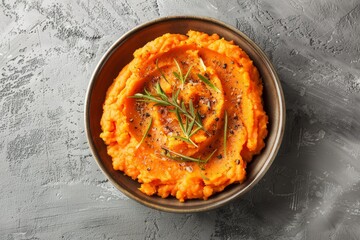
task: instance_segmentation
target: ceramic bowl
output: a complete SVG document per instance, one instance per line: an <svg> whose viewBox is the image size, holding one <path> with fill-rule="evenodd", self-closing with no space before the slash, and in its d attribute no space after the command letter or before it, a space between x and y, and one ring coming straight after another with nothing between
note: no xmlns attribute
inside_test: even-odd
<svg viewBox="0 0 360 240"><path fill-rule="evenodd" d="M131 30L118 39L108 50L98 64L93 74L88 87L85 104L85 122L87 138L93 155L99 166L113 185L127 196L149 207L165 211L184 213L206 211L219 207L243 195L255 186L268 170L276 155L281 144L285 122L285 103L279 79L272 65L262 50L244 34L235 28L217 20L210 18L187 16L176 16L161 18L141 25ZM268 134L265 147L259 155L255 156L253 160L247 167L247 178L244 183L230 185L224 191L213 196L206 200L188 200L183 203L172 197L164 199L156 196L148 196L138 190L140 184L121 172L113 170L111 158L107 154L106 146L99 136L101 132L100 121L103 112L102 108L107 90L122 68L133 59L133 52L150 41L166 33L175 33L186 34L189 29L211 34L216 33L227 40L232 40L248 54L260 72L264 87L263 97L265 109L269 117Z"/></svg>

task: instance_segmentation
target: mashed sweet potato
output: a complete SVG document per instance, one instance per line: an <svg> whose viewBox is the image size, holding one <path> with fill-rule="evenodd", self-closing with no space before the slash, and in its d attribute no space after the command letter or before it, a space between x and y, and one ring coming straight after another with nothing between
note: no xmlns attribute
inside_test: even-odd
<svg viewBox="0 0 360 240"><path fill-rule="evenodd" d="M222 190L230 184L243 182L246 177L246 165L264 146L264 139L267 134L267 126L268 118L263 109L262 100L262 83L257 69L244 51L230 41L226 41L215 34L210 36L202 32L190 31L186 35L174 34L164 34L134 52L134 59L124 67L108 90L103 108L103 115L101 121L102 132L100 136L106 144L108 153L112 158L114 169L123 172L141 184L139 190L149 195L157 194L163 198L174 196L182 202L188 199L200 198L205 199Z"/></svg>

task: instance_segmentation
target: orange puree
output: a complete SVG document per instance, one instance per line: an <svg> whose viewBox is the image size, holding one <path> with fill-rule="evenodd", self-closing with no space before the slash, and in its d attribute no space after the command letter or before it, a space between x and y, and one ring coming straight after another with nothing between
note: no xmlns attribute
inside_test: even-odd
<svg viewBox="0 0 360 240"><path fill-rule="evenodd" d="M107 145L107 152L112 158L114 169L121 171L141 184L139 190L148 195L156 194L164 198L172 195L182 202L188 199L205 199L222 190L230 184L243 182L246 178L246 166L255 154L259 153L264 146L264 139L267 134L268 117L264 111L261 97L263 88L258 71L249 57L241 48L215 34L210 36L202 32L190 31L186 35L174 34L164 34L134 52L134 59L124 67L107 92L101 123L102 130L101 137ZM157 99L161 99L155 86L160 87L166 98L191 113L191 107L199 124L189 128L192 118L181 112L177 113L173 105L163 105L137 96L151 95ZM192 134L188 138L181 127L181 122ZM204 76L211 84L204 82L200 76ZM224 122L227 115L227 124Z"/></svg>

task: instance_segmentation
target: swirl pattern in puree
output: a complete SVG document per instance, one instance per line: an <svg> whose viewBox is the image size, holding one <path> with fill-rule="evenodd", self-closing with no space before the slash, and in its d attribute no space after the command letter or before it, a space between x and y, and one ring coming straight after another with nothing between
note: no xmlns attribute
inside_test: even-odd
<svg viewBox="0 0 360 240"><path fill-rule="evenodd" d="M121 171L140 183L140 191L150 195L156 194L164 198L171 195L183 202L187 199L201 198L206 199L215 193L221 191L230 184L243 182L246 177L246 166L251 160L254 154L258 154L265 145L264 140L267 134L267 126L268 118L263 108L262 97L262 84L258 71L246 53L239 47L215 34L210 36L202 32L190 31L186 35L166 34L157 38L134 52L134 59L124 67L109 89L103 107L104 112L101 121L102 130L101 137L107 145L108 154L112 157L114 169ZM159 89L171 100L190 111L190 103L196 113L196 118L201 124L201 129L195 130L198 126L194 125L190 132L195 131L187 141L181 124L189 126L191 118L186 119L186 115L177 115L174 106L158 104L133 97L140 93L159 98ZM201 76L205 77L210 83L205 83ZM188 158L200 161L188 161Z"/></svg>

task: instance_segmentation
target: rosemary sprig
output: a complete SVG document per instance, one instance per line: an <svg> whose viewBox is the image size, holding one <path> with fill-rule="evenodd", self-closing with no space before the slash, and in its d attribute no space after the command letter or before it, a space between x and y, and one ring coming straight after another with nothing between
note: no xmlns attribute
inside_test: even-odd
<svg viewBox="0 0 360 240"><path fill-rule="evenodd" d="M180 161L190 161L200 163L207 163L217 150L216 148L206 159L196 158L191 157L175 152L164 147L161 148L165 151L163 154L166 157L173 160Z"/></svg>
<svg viewBox="0 0 360 240"><path fill-rule="evenodd" d="M147 136L152 124L153 119L151 118L146 130L145 133L142 138L140 142L137 144L136 149L138 149L144 141L146 137Z"/></svg>
<svg viewBox="0 0 360 240"><path fill-rule="evenodd" d="M173 72L174 76L181 82L181 89L183 89L185 83L189 75L192 68L192 66L190 66L186 74L185 73L185 77L183 74L179 64L175 58L174 61L177 67L178 72Z"/></svg>
<svg viewBox="0 0 360 240"><path fill-rule="evenodd" d="M211 83L209 79L208 79L204 76L200 74L197 74L200 80L203 81L203 82L214 90L218 92L220 92L220 89L216 87L213 83Z"/></svg>
<svg viewBox="0 0 360 240"><path fill-rule="evenodd" d="M141 93L137 93L132 96L129 96L129 98L134 98L139 99L136 101L151 102L155 103L155 105L160 106L169 106L174 107L175 111L179 111L179 113L185 116L190 121L194 121L197 126L204 130L203 124L198 116L198 114L193 114L186 108L185 104L181 99L179 102L178 96L180 92L180 88L179 90L173 92L171 97L168 97L162 88L159 82L157 82L155 86L156 95L154 95L145 89L144 92L145 94Z"/></svg>
<svg viewBox="0 0 360 240"><path fill-rule="evenodd" d="M190 122L190 124L188 118L186 118L186 122L184 126L184 122L183 124L182 119L180 113L178 109L175 109L175 112L177 119L179 123L180 128L185 136L185 137L178 136L174 136L174 138L182 140L191 144L196 147L199 147L191 140L191 136L192 136L197 132L203 128L199 127L193 130L195 122L198 117L198 116L195 112L192 101L191 99L189 102L189 112L193 118Z"/></svg>
<svg viewBox="0 0 360 240"><path fill-rule="evenodd" d="M174 59L178 72L173 72L174 76L181 82L181 87L172 93L171 97L167 96L167 95L162 88L159 81L156 83L154 89L157 94L153 94L149 91L145 89L143 93L137 93L132 96L129 96L129 98L135 98L139 101L150 103L154 103L156 107L157 106L170 107L174 107L170 111L174 112L176 116L181 130L184 136L173 136L173 138L182 140L198 148L198 145L190 138L200 130L203 130L207 133L203 126L199 112L195 111L192 100L190 100L186 108L185 102L178 98L181 90L182 90L187 79L191 72L192 66L189 67L185 75L184 75L178 62L176 59ZM217 91L221 91L217 87L210 82L204 75L198 74L199 79L208 85L208 86ZM156 61L156 67L165 81L168 82L167 78L161 70L158 65L158 58ZM185 117L185 124L183 121L183 117Z"/></svg>
<svg viewBox="0 0 360 240"><path fill-rule="evenodd" d="M156 64L155 62L156 68L160 73L164 80L168 83L169 83L169 82L162 71L158 66L158 59L156 59Z"/></svg>
<svg viewBox="0 0 360 240"><path fill-rule="evenodd" d="M224 122L224 140L223 138L224 144L223 142L224 148L224 158L226 158L226 151L227 135L227 130L228 120L227 111L225 111Z"/></svg>

